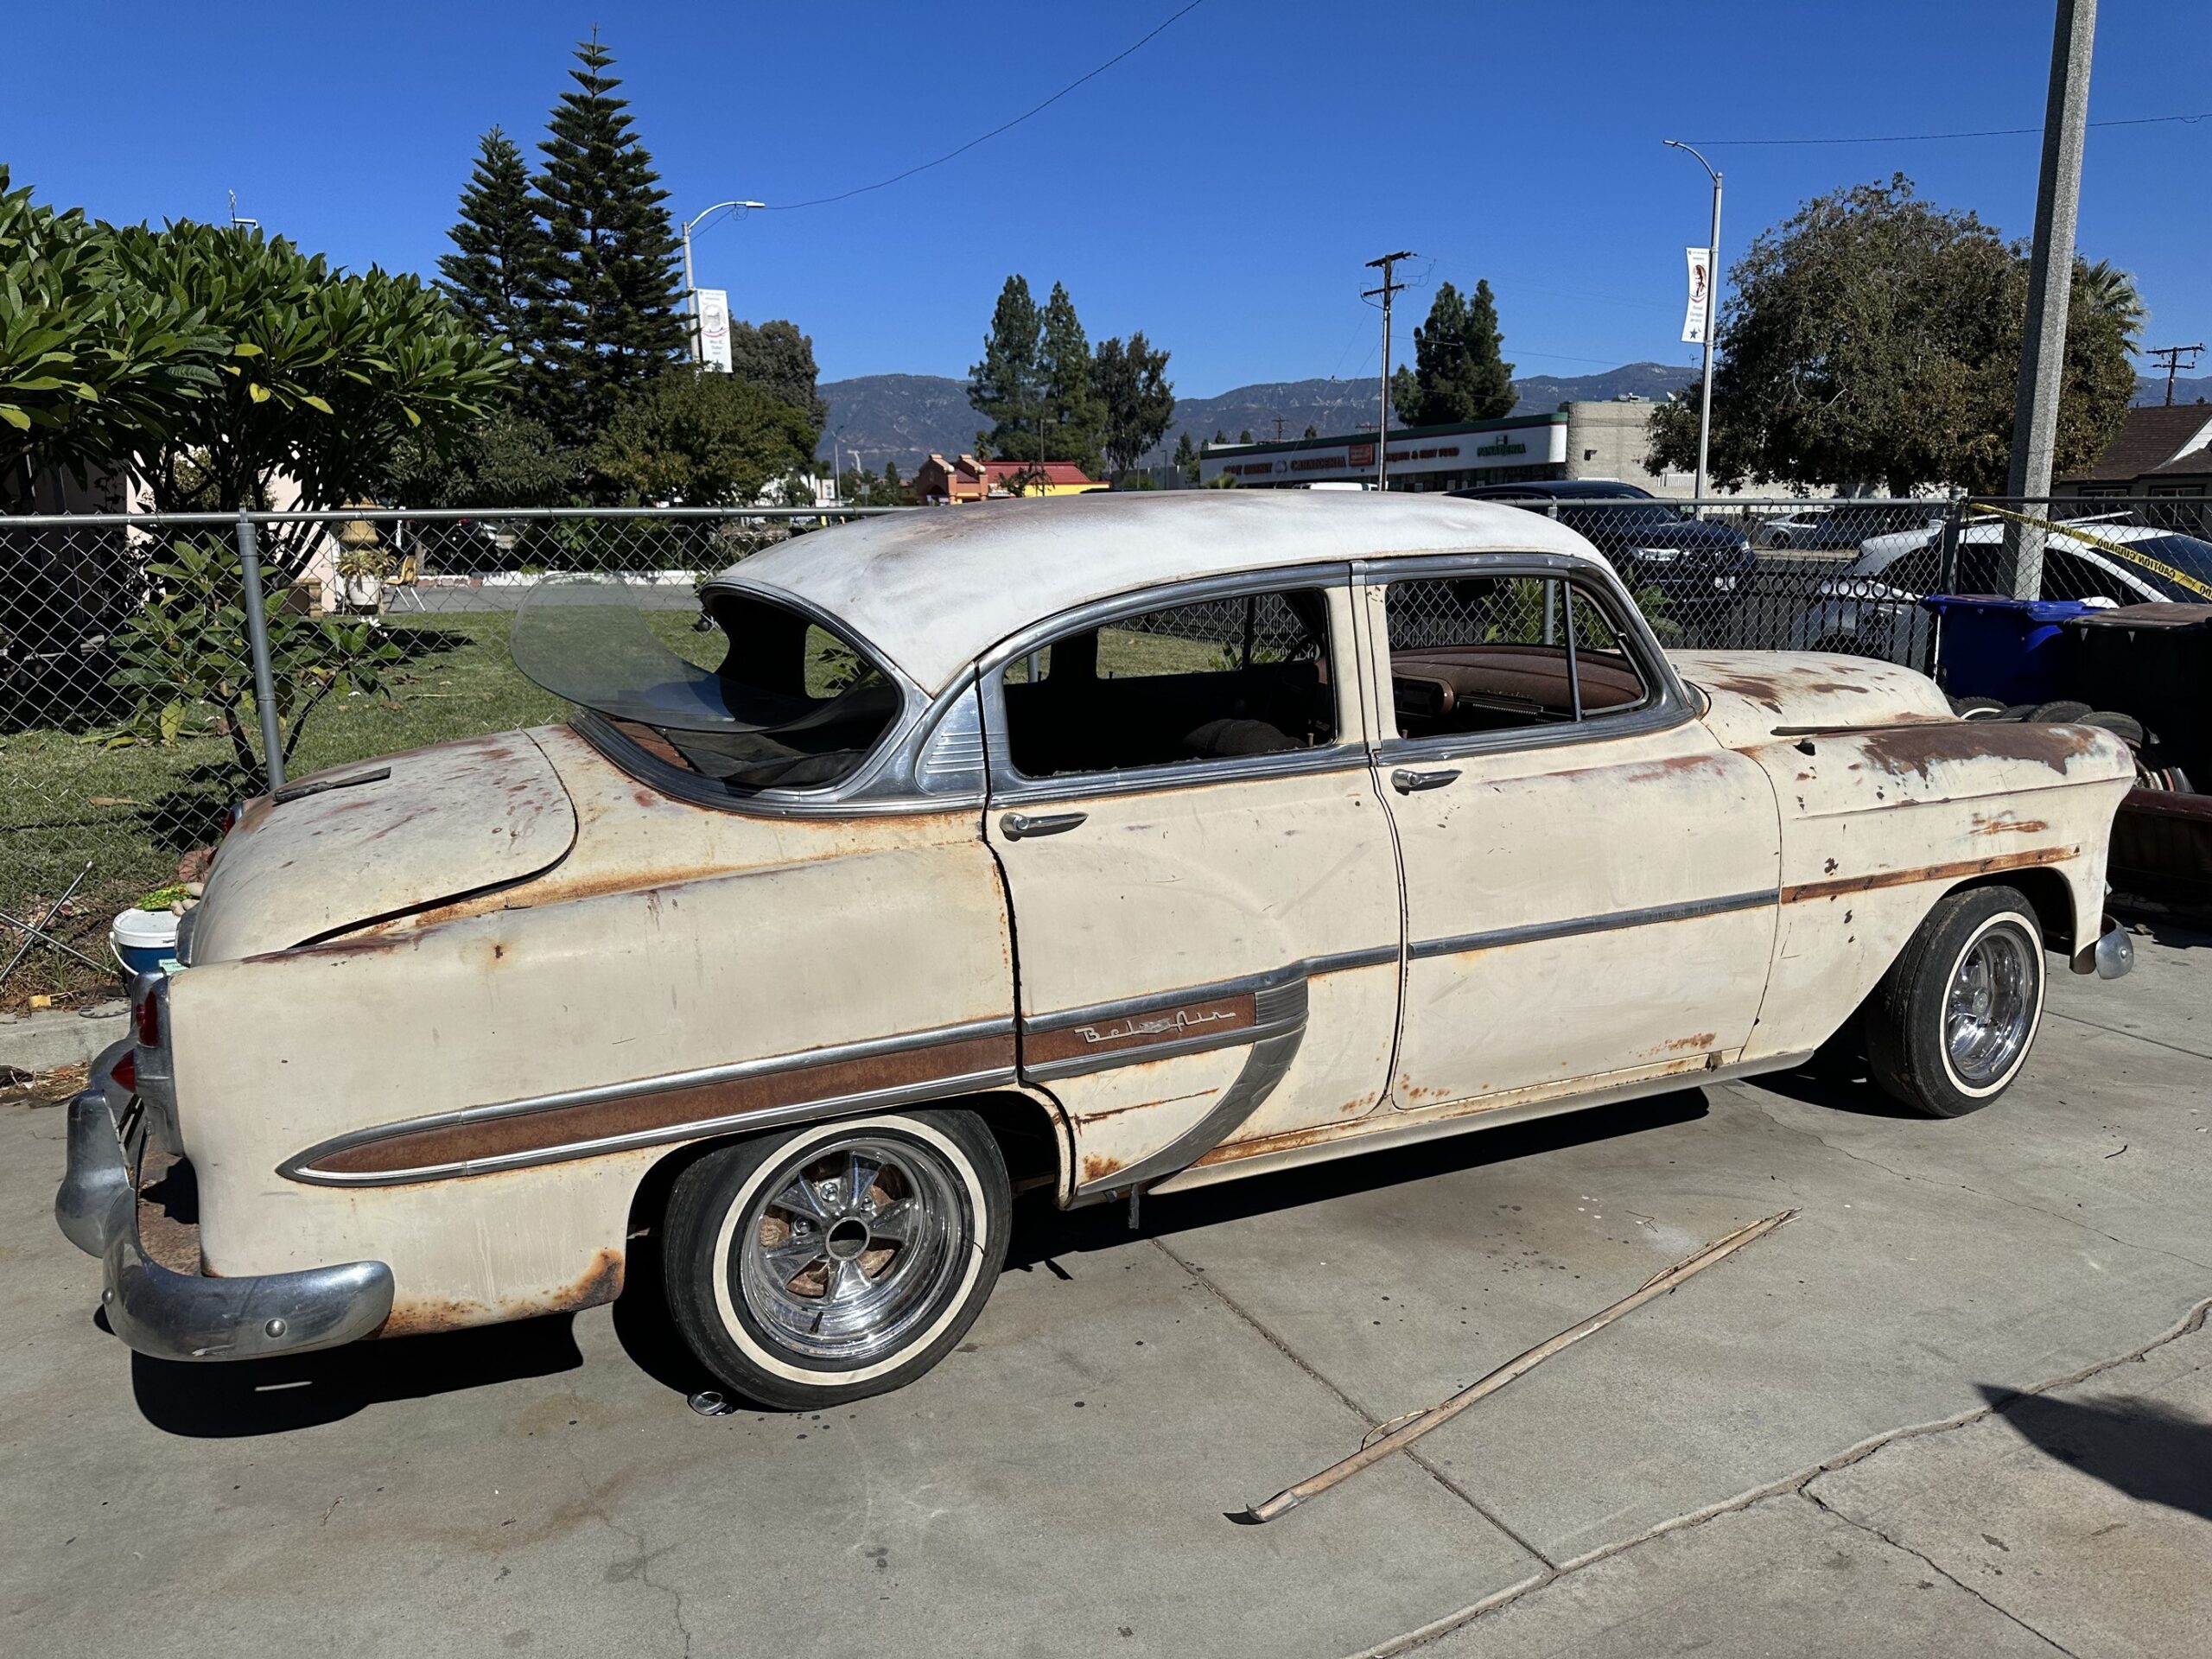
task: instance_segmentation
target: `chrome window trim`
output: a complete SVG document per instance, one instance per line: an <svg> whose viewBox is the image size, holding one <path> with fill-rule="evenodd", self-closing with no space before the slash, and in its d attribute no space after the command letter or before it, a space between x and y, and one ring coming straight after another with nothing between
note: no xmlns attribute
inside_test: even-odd
<svg viewBox="0 0 2212 1659"><path fill-rule="evenodd" d="M745 793L650 753L598 712L580 706L570 724L607 757L642 780L688 804L770 818L896 816L982 804L982 784L931 789L921 773L927 750L944 728L958 718L960 700L975 681L964 672L931 697L872 642L819 606L784 589L732 578L717 578L703 586L702 594L733 594L787 608L842 639L880 671L900 692L900 711L854 774L832 785L808 789L771 789Z"/></svg>
<svg viewBox="0 0 2212 1659"><path fill-rule="evenodd" d="M1363 732L1339 732L1337 742L1325 747L1251 756L1199 760L1122 771L1065 774L1031 779L1012 766L1003 691L1003 675L1007 664L1060 638L1123 618L1181 605L1294 588L1351 592L1354 564L1349 560L1277 567L1163 583L1088 602L1031 625L990 649L976 664L988 755L988 798L992 806L1151 792L1164 790L1364 769L1370 752ZM1331 628L1327 645L1332 688L1342 705L1345 669L1358 673L1351 631ZM1359 724L1356 702L1351 725Z"/></svg>
<svg viewBox="0 0 2212 1659"><path fill-rule="evenodd" d="M1543 747L1557 747L1662 732L1688 724L1698 717L1697 707L1611 567L1581 557L1539 553L1497 553L1366 559L1354 563L1353 577L1357 585L1385 588L1393 582L1476 575L1548 577L1579 582L1604 613L1653 695L1644 705L1617 714L1601 714L1557 725L1417 739L1394 735L1376 741L1375 753L1377 766L1421 760L1459 759ZM1387 594L1384 600L1381 667L1389 664ZM1378 696L1378 709L1387 709L1395 728L1395 706Z"/></svg>

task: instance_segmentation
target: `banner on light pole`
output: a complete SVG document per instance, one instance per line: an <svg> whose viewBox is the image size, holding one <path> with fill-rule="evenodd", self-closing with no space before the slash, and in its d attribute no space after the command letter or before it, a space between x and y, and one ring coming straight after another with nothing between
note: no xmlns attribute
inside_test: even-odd
<svg viewBox="0 0 2212 1659"><path fill-rule="evenodd" d="M727 290L697 289L696 293L699 361L706 367L725 372L732 372L730 323Z"/></svg>
<svg viewBox="0 0 2212 1659"><path fill-rule="evenodd" d="M1685 343L1704 344L1711 319L1713 283L1709 248L1690 247L1686 250L1688 284L1688 305L1681 339Z"/></svg>

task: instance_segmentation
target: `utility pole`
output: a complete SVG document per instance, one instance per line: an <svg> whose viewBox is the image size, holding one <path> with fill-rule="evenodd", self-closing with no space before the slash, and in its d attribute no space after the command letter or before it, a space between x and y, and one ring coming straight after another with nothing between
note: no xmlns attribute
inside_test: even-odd
<svg viewBox="0 0 2212 1659"><path fill-rule="evenodd" d="M1711 225L1707 256L1705 312L1700 330L1702 347L1701 394L1698 458L1693 495L1700 504L1707 495L1710 425L1713 365L1713 337L1716 329L1723 176L1698 150L1679 141L1666 140L1664 145L1688 152L1709 174L1712 183Z"/></svg>
<svg viewBox="0 0 2212 1659"><path fill-rule="evenodd" d="M1390 402L1392 305L1394 296L1408 285L1393 282L1393 270L1396 262L1416 257L1411 251L1399 251L1367 262L1367 268L1382 270L1382 280L1378 287L1363 292L1363 299L1381 298L1382 321L1382 353L1381 423L1376 453L1376 489L1387 489L1387 454L1390 419Z"/></svg>
<svg viewBox="0 0 2212 1659"><path fill-rule="evenodd" d="M2178 367L2194 369L2196 365L2196 354L2207 348L2201 343L2149 349L2145 355L2164 360L2166 372L2166 384L2164 405L2170 407L2173 404L2175 379ZM2185 353L2190 359L2185 363L2180 363L2179 359Z"/></svg>
<svg viewBox="0 0 2212 1659"><path fill-rule="evenodd" d="M2050 494L2073 264L2097 0L2056 0L2052 57L2044 129L2038 190L2007 489L2012 498L2045 498ZM2031 600L2040 596L2045 531L2015 518L2008 521L2005 538L2015 598Z"/></svg>

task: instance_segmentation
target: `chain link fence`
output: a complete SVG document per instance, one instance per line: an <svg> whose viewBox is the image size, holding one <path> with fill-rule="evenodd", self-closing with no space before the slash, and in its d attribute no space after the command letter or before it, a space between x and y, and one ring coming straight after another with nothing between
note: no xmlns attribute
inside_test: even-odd
<svg viewBox="0 0 2212 1659"><path fill-rule="evenodd" d="M192 854L213 842L232 804L265 787L269 727L283 767L293 775L449 740L564 718L567 707L517 671L508 644L516 610L538 584L582 576L620 579L648 597L649 622L665 644L704 665L712 640L691 632L696 582L770 544L874 509L430 513L365 510L320 514L54 517L0 520L0 914L34 922L78 883L54 930L101 958L106 920L135 899L193 875ZM2038 549L2044 597L2212 601L2212 523L2202 499L2074 499L2030 502L1555 500L1527 503L1583 534L1613 561L1668 646L1842 651L1930 669L1938 643L1932 617L1916 601L1929 592L2006 592L2022 538ZM0 1007L35 992L84 985L91 970L41 948L0 988ZM241 565L247 551L261 567L267 691L258 696ZM1253 620L1235 606L1199 620L1211 643L1237 642ZM1263 618L1256 643L1276 652L1294 649L1294 618ZM0 963L13 952L21 931L0 927Z"/></svg>

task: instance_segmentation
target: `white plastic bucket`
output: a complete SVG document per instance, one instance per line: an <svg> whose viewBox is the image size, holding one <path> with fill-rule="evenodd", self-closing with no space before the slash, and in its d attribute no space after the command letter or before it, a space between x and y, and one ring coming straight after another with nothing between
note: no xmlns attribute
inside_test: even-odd
<svg viewBox="0 0 2212 1659"><path fill-rule="evenodd" d="M168 911L150 912L135 908L121 912L111 925L110 944L116 959L129 973L167 972L175 967L179 918Z"/></svg>

